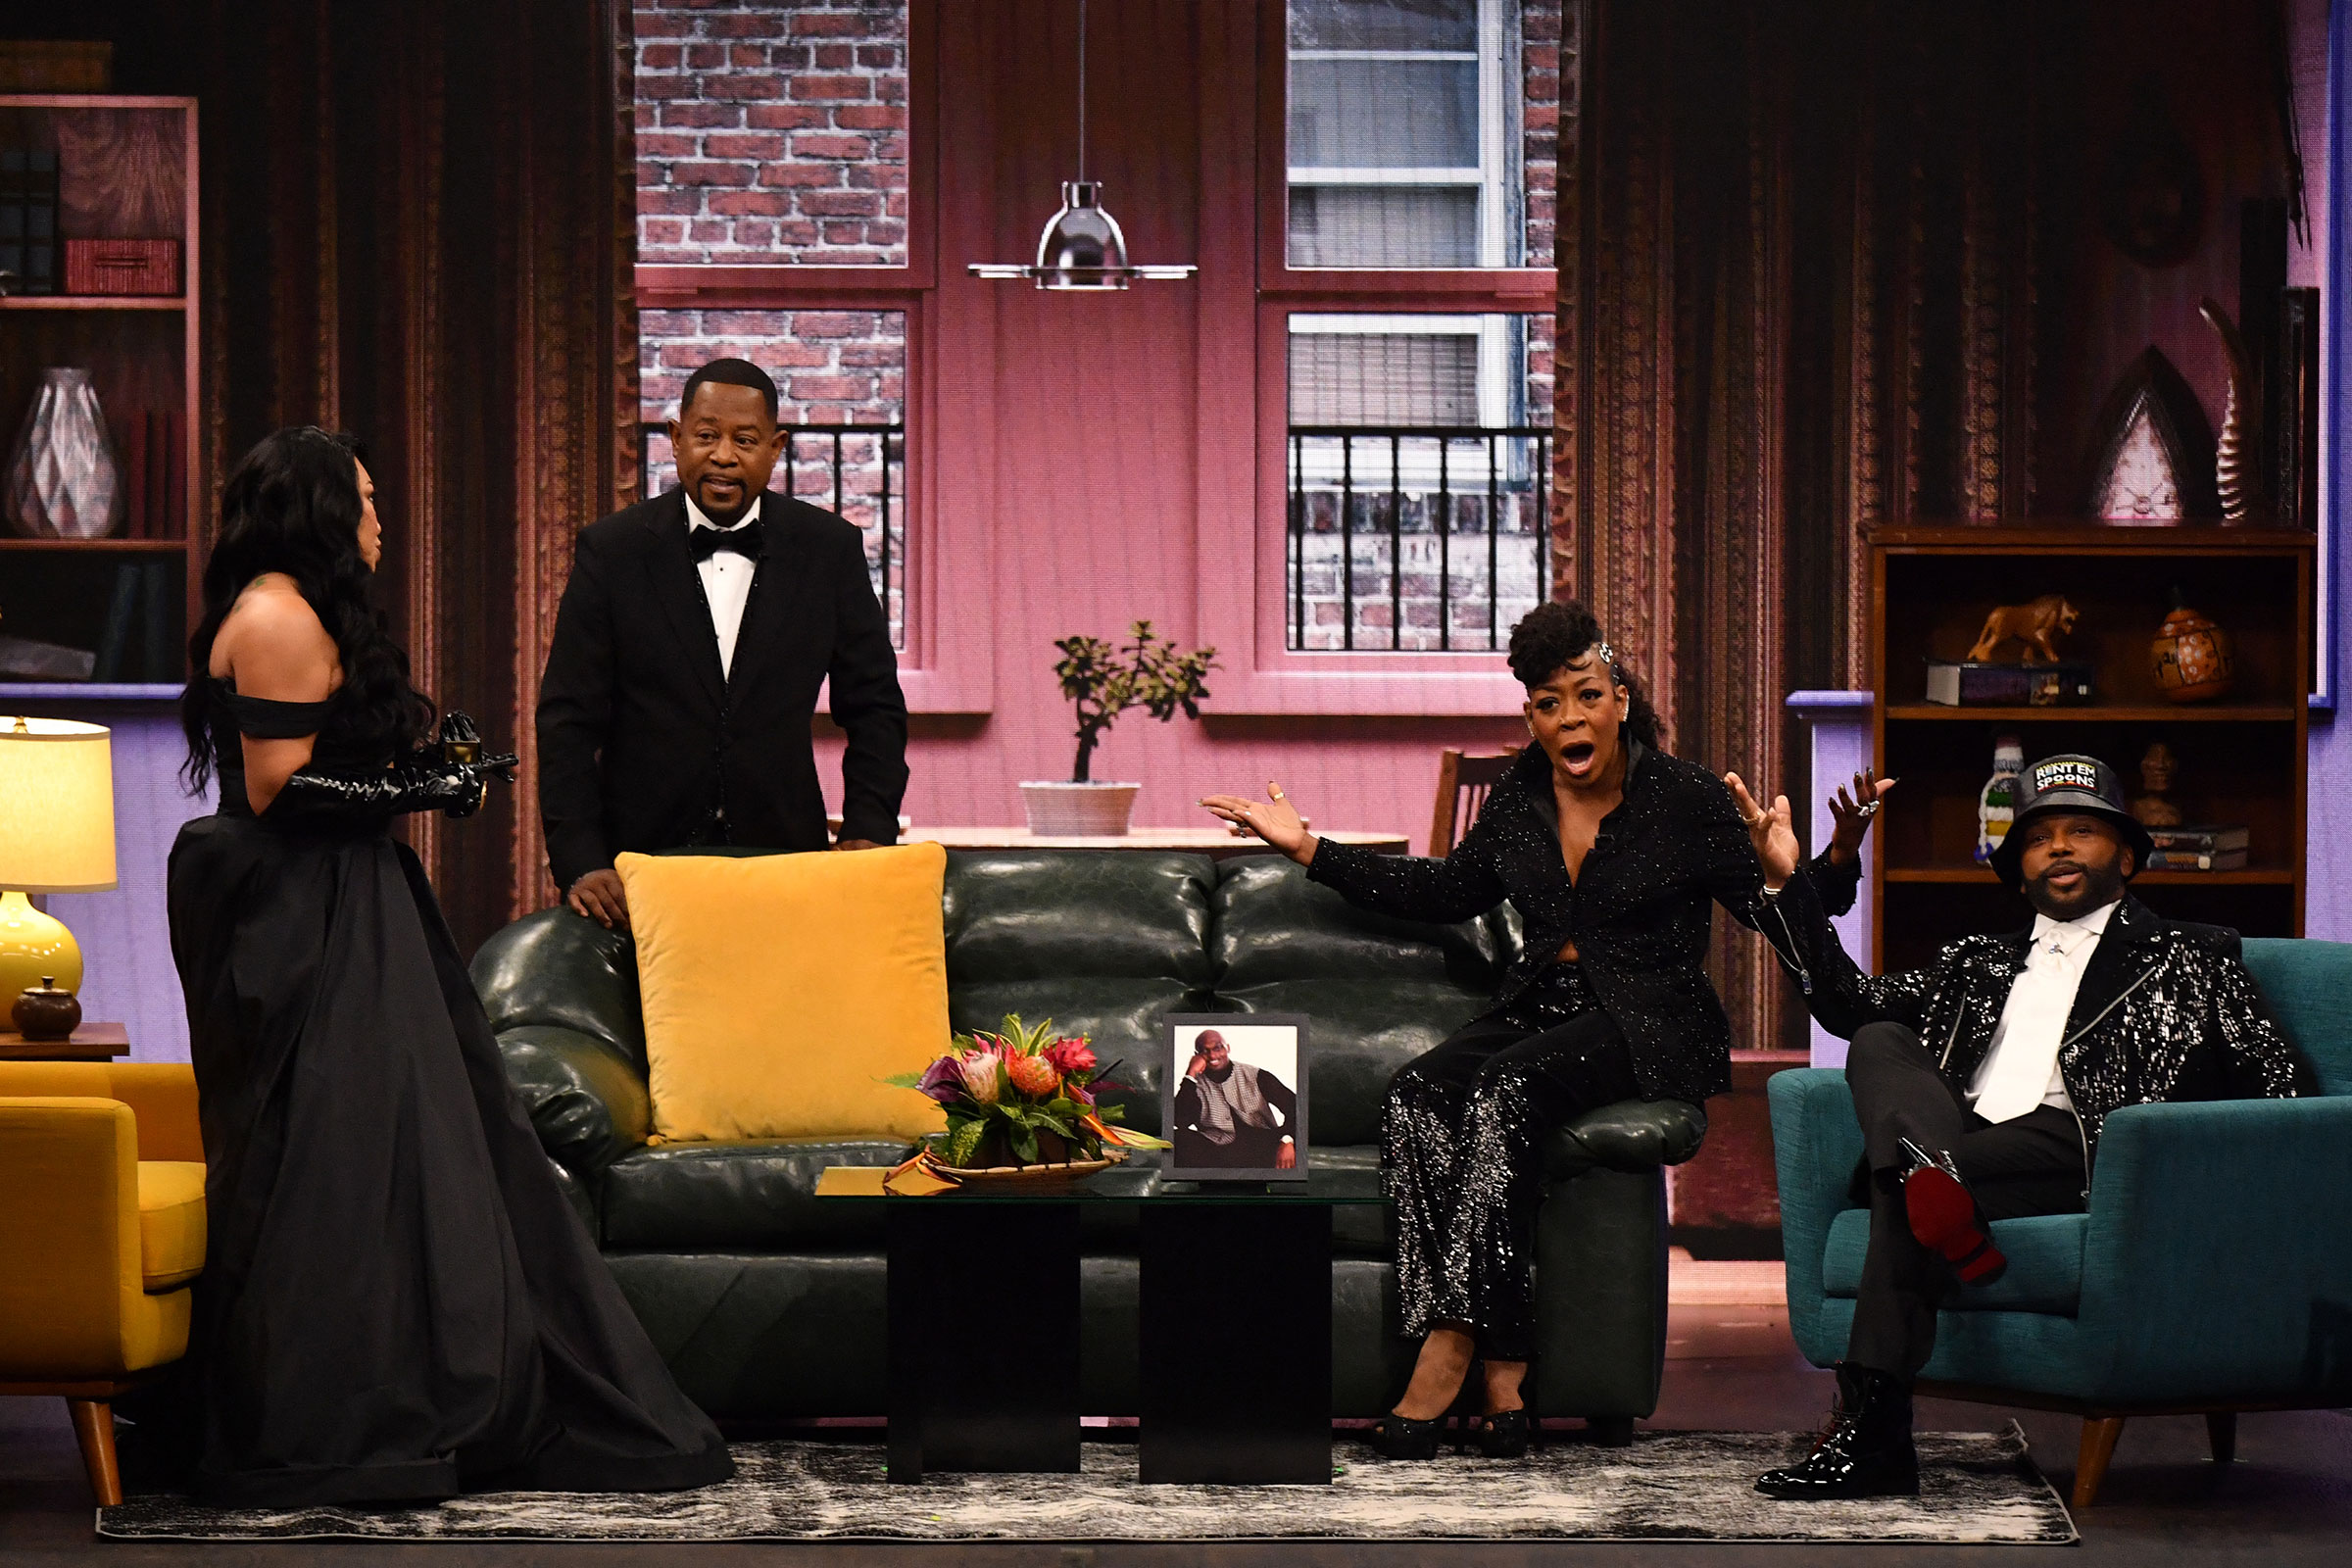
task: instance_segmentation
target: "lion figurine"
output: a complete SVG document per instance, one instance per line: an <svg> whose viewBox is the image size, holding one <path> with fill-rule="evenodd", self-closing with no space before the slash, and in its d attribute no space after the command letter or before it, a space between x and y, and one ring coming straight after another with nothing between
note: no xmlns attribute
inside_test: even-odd
<svg viewBox="0 0 2352 1568"><path fill-rule="evenodd" d="M2054 639L2073 634L2080 612L2061 594L2046 594L2023 605L1998 606L1990 612L1977 641L1965 658L1970 662L1987 661L2004 644L2014 639L2025 646L2024 663L2054 663L2060 660Z"/></svg>

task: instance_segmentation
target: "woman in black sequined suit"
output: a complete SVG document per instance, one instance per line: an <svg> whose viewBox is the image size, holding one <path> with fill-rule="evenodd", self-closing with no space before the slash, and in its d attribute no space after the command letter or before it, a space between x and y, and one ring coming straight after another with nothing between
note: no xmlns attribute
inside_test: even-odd
<svg viewBox="0 0 2352 1568"><path fill-rule="evenodd" d="M1532 1237L1541 1195L1541 1139L1579 1114L1621 1100L1673 1098L1696 1102L1730 1088L1729 1022L1703 968L1713 903L1752 925L1763 879L1747 831L1723 780L1659 749L1658 723L1637 678L1609 650L1592 614L1579 605L1545 604L1513 628L1509 662L1528 694L1524 710L1533 741L1460 844L1445 858L1385 856L1313 837L1277 785L1266 802L1213 795L1201 804L1307 865L1308 875L1362 906L1433 923L1462 921L1509 900L1525 921L1526 944L1492 1009L1396 1073L1383 1112L1383 1171L1397 1222L1397 1280L1408 1333L1425 1335L1412 1382L1379 1437L1384 1452L1426 1457L1476 1353L1486 1362L1486 1449L1503 1456L1524 1450L1528 1426L1519 1392L1533 1341ZM1815 874L1850 903L1860 861L1854 853L1880 786L1857 780L1862 801L1841 810L1838 852L1822 856Z"/></svg>

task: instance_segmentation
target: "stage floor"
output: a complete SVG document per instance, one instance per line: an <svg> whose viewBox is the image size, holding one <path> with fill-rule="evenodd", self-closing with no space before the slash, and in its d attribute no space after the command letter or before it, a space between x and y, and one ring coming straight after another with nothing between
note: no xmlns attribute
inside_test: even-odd
<svg viewBox="0 0 2352 1568"><path fill-rule="evenodd" d="M669 1545L304 1544L208 1546L97 1541L91 1532L92 1509L61 1400L0 1399L0 1561L119 1568L184 1562L344 1564L426 1563L435 1568L502 1568L581 1563L676 1568L715 1557L728 1563L1003 1568L1043 1563L1064 1568L1195 1564L1207 1568L1404 1568L1413 1564L1613 1564L1699 1562L1789 1568L1787 1545L1368 1546L1363 1544L1231 1545ZM2238 1460L2225 1471L2207 1462L2203 1422L2194 1417L2135 1420L2127 1428L2097 1506L2077 1516L2086 1565L2336 1564L2352 1559L2352 1413L2322 1411L2241 1416ZM1777 1264L1689 1263L1676 1259L1666 1393L1651 1429L1789 1430L1812 1428L1832 1399L1831 1379L1804 1364L1788 1337L1785 1307L1777 1301ZM1997 1430L2014 1418L2025 1427L2039 1464L2062 1494L2071 1483L2078 1423L2042 1413L1923 1400L1923 1430ZM1857 1563L1875 1565L2018 1564L2026 1556L2016 1547L1869 1546L1842 1549Z"/></svg>

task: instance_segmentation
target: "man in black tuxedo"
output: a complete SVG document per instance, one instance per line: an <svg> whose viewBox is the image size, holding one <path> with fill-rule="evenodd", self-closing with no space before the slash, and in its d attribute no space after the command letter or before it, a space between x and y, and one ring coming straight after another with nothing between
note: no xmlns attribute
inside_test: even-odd
<svg viewBox="0 0 2352 1568"><path fill-rule="evenodd" d="M819 686L830 680L831 718L847 732L840 850L892 844L906 782L906 715L885 615L870 585L861 533L839 516L764 489L786 446L773 380L750 362L721 358L690 377L669 429L679 486L582 530L573 572L563 599L537 709L541 808L552 869L571 907L612 928L628 928L615 855L712 844L806 852L828 847L826 816L810 737Z"/></svg>
<svg viewBox="0 0 2352 1568"><path fill-rule="evenodd" d="M1916 1494L1920 1484L1911 1432L1911 1384L1934 1350L1939 1305L1957 1291L1993 1283L2007 1266L1987 1228L1992 1220L2085 1211L2105 1117L2129 1104L2233 1098L2289 1098L2317 1090L2310 1067L2275 1020L2241 960L2235 931L2166 919L2130 895L2127 884L2151 851L2148 833L2129 812L2114 770L2091 757L2066 753L2036 761L1991 868L2036 911L2031 930L1969 937L1945 946L1926 968L1883 976L1864 975L1842 950L1798 857L1785 797L1765 810L1730 779L1763 865L1769 911L1756 925L1801 981L1815 1019L1852 1042L1845 1069L1866 1150L1857 1182L1872 1216L1833 1432L1803 1461L1762 1476L1757 1489L1781 1500Z"/></svg>

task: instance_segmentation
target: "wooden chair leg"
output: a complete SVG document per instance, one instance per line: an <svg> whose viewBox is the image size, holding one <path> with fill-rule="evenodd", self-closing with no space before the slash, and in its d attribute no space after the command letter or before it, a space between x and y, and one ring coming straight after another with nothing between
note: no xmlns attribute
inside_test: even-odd
<svg viewBox="0 0 2352 1568"><path fill-rule="evenodd" d="M2083 1421L2072 1499L2074 1507L2086 1508L2092 1505L2105 1475L2125 1422L2123 1417L2087 1418Z"/></svg>
<svg viewBox="0 0 2352 1568"><path fill-rule="evenodd" d="M2205 1418L2213 1460L2219 1464L2229 1464L2234 1459L2237 1418L2235 1411L2207 1412Z"/></svg>
<svg viewBox="0 0 2352 1568"><path fill-rule="evenodd" d="M117 1506L123 1501L115 1443L111 1403L106 1400L68 1398L69 1412L93 1493L100 1506Z"/></svg>

